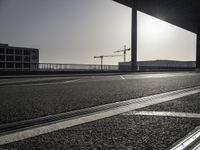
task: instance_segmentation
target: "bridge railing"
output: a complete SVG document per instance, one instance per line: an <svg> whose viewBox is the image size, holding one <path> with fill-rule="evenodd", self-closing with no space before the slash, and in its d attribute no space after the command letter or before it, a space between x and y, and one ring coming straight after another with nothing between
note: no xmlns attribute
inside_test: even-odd
<svg viewBox="0 0 200 150"><path fill-rule="evenodd" d="M37 67L36 65L34 71L86 71L84 70L89 71L103 70L107 71L105 70L119 70L119 69L118 65L104 65L100 66L102 65L90 64L64 64L48 63L39 63Z"/></svg>
<svg viewBox="0 0 200 150"><path fill-rule="evenodd" d="M24 65L21 65L21 67L13 68L0 67L0 72L14 72L12 71L21 72L21 71L28 72L32 71L36 72L43 71L41 72L50 71L129 71L131 70L131 66L129 65L106 65L88 64L66 64L48 63L31 63L28 67ZM173 71L180 70L193 70L196 68L192 67L164 67L142 66L138 66L137 69L137 71L164 71L169 70Z"/></svg>

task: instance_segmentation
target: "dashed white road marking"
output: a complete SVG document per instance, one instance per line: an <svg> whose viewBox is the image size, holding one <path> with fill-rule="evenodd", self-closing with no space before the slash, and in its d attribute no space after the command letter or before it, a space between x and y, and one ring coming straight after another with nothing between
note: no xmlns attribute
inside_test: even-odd
<svg viewBox="0 0 200 150"><path fill-rule="evenodd" d="M109 76L108 78L104 76L105 78L102 80L111 80L111 78L109 77L115 77L120 76L121 79L124 80L132 80L137 79L154 78L161 78L170 77L187 76L194 76L200 75L200 74L196 73L160 73L158 74L129 74L119 75ZM8 80L10 79L2 79L0 80L0 85L3 87L7 86L11 86L11 85L12 84L21 83L21 86L23 83L23 87L24 86L26 82L30 82L32 81L34 82L39 81L43 81L51 79L54 80L61 79L65 79L75 78L73 77L48 77L50 78L40 79L34 79L28 80L30 79L23 81L24 80L5 82L1 82L1 81L6 80L10 81ZM98 78L103 76L90 76L90 78L87 77L89 76L84 76L86 77L80 77L83 79L88 79L86 80L82 80L82 82L88 82L97 81L101 81L102 79ZM119 80L119 78L113 78L112 80ZM46 85L46 83L40 84L38 82L38 85ZM3 85L1 84L10 84L10 85ZM47 83L50 84L56 84L54 83ZM58 83L57 81L56 85ZM35 83L34 85L36 85ZM94 79L96 80L93 80Z"/></svg>
<svg viewBox="0 0 200 150"><path fill-rule="evenodd" d="M141 108L160 103L172 100L191 95L198 93L200 93L200 87L195 87L197 88L192 88L179 90L150 96L139 98L123 101L110 104L102 105L104 107L108 109L101 110L84 115L82 115L72 118L70 118L47 124L43 124L40 126L35 126L30 128L26 128L23 130L19 130L1 135L0 136L0 145L6 144L33 137L44 134L63 129L77 125L90 122L109 117L127 112ZM116 104L118 105L114 107L108 107L108 106Z"/></svg>
<svg viewBox="0 0 200 150"><path fill-rule="evenodd" d="M1 84L2 86L6 84L11 84L9 85L18 83L21 84L27 84L25 83L29 84L30 82L34 82L45 81L43 82L47 81L45 82L53 81L58 82L62 80L68 80L83 79L87 77L46 77L48 78L44 78L34 79L35 78L31 79L26 79L28 78L18 80L16 81L12 81L12 78L11 80L9 79L0 79L0 86ZM1 82L3 80L7 80L9 82Z"/></svg>
<svg viewBox="0 0 200 150"><path fill-rule="evenodd" d="M33 86L46 85L50 85L59 84L63 84L75 82L81 79L76 79L74 80L70 80L62 82L58 82L48 83L41 83L29 84L17 85L20 86Z"/></svg>
<svg viewBox="0 0 200 150"><path fill-rule="evenodd" d="M146 74L132 75L124 75L128 78L126 79L138 79L153 78L159 78L174 77L189 76L195 76L200 75L200 74L196 73L160 73L158 74Z"/></svg>
<svg viewBox="0 0 200 150"><path fill-rule="evenodd" d="M171 112L155 111L131 111L129 112L121 114L124 115L137 115L152 116L162 116L175 117L179 117L194 118L200 118L200 114L198 113L193 113L177 112Z"/></svg>
<svg viewBox="0 0 200 150"><path fill-rule="evenodd" d="M55 78L47 78L33 79L24 79L26 80L22 79L17 81L3 82L0 82L0 84L10 84L23 83L31 82L44 81L55 80L56 81L58 79L66 79L63 76L63 78L57 78L53 77ZM67 79L71 79L68 77L66 78ZM5 80L10 80L8 79L7 79Z"/></svg>
<svg viewBox="0 0 200 150"><path fill-rule="evenodd" d="M121 74L120 77L122 80L126 80Z"/></svg>
<svg viewBox="0 0 200 150"><path fill-rule="evenodd" d="M74 80L70 80L62 82L62 83L66 84L64 83L70 83L80 81L82 79L76 79Z"/></svg>
<svg viewBox="0 0 200 150"><path fill-rule="evenodd" d="M42 83L34 83L26 84L12 85L8 85L0 86L1 87L17 87L15 86L19 87L22 86L20 87L31 86L35 86L50 85L61 84L65 84L75 82L80 80L82 79L77 79L73 80L69 80L62 82L56 82Z"/></svg>

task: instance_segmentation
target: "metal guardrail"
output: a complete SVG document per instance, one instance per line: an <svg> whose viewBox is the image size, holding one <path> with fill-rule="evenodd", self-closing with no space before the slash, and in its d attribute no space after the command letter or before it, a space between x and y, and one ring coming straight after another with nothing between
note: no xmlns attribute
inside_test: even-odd
<svg viewBox="0 0 200 150"><path fill-rule="evenodd" d="M77 71L75 70L80 71L85 71L106 70L104 71L108 70L112 71L113 70L119 70L119 69L118 65L103 65L87 64L64 64L48 63L39 63L37 67L35 68L36 70L34 71ZM36 69L37 68L39 69Z"/></svg>
<svg viewBox="0 0 200 150"><path fill-rule="evenodd" d="M88 64L67 64L49 63L29 63L28 67L23 64L22 63L21 67L16 67L12 68L6 67L5 66L3 67L0 66L0 72L14 72L12 71L21 72L33 72L31 71L38 72L55 71L129 71L131 70L131 66L129 65L106 65ZM137 71L168 71L166 70L175 71L193 70L196 68L192 67L160 67L154 66L156 67L150 66L137 66Z"/></svg>
<svg viewBox="0 0 200 150"><path fill-rule="evenodd" d="M30 63L29 67L26 67L23 65L22 64L20 68L10 67L0 67L0 72L15 71L44 71L42 72L47 71L115 71L119 70L119 69L118 65L105 65L87 64L66 64L48 63Z"/></svg>

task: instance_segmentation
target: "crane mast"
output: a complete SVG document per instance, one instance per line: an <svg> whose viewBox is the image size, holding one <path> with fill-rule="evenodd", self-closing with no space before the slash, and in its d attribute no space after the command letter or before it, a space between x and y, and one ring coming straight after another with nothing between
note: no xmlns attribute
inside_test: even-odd
<svg viewBox="0 0 200 150"><path fill-rule="evenodd" d="M106 57L118 57L123 55L102 55L100 56L94 56L94 59L99 58L100 58L101 71L102 69L103 71L103 59Z"/></svg>
<svg viewBox="0 0 200 150"><path fill-rule="evenodd" d="M124 62L126 62L126 57L127 51L128 51L132 50L130 48L126 48L126 45L124 45L124 49L122 50L118 50L113 53L118 53L123 52L124 56Z"/></svg>

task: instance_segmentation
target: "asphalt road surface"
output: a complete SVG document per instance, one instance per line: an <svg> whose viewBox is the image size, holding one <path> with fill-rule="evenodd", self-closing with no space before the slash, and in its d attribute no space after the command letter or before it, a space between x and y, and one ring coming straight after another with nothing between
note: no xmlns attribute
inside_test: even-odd
<svg viewBox="0 0 200 150"><path fill-rule="evenodd" d="M148 73L124 74L101 76L77 76L67 77L63 76L59 77L55 76L50 77L14 78L4 78L0 79L0 125L6 125L10 123L18 122L61 113L79 110L96 106L125 101L138 98L146 97L152 95L200 86L200 74L192 72L185 72L173 73L167 72L165 73ZM111 116L91 121L52 132L5 144L0 145L1 148L6 149L26 150L27 149L87 149L166 149L192 131L195 127L200 126L200 93L195 93L168 101L143 107L135 110L116 114Z"/></svg>

